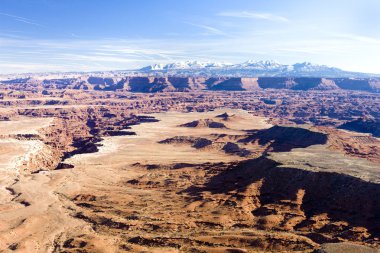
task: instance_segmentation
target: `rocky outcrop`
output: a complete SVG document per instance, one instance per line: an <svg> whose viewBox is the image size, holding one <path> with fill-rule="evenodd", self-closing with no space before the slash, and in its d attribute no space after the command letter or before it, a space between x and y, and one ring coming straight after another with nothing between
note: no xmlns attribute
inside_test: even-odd
<svg viewBox="0 0 380 253"><path fill-rule="evenodd" d="M226 126L222 123L209 119L200 119L202 120L197 120L187 123L180 125L180 127L197 128L207 127L208 128L226 128Z"/></svg>
<svg viewBox="0 0 380 253"><path fill-rule="evenodd" d="M237 144L232 142L224 141L216 141L201 137L178 136L170 138L157 142L163 144L171 144L184 145L188 145L198 150L207 149L205 150L211 149L221 151L227 154L234 155L242 157L247 157L252 154L249 150L241 147Z"/></svg>
<svg viewBox="0 0 380 253"><path fill-rule="evenodd" d="M239 147L240 146L235 143L229 142L227 142L222 148L223 151L229 154L234 154L243 157L245 157L251 154L251 152L249 150Z"/></svg>
<svg viewBox="0 0 380 253"><path fill-rule="evenodd" d="M179 144L192 145L190 146L196 149L201 149L212 145L214 143L210 140L205 138L196 137L184 136L174 136L176 137L169 138L158 142L158 143L163 144Z"/></svg>

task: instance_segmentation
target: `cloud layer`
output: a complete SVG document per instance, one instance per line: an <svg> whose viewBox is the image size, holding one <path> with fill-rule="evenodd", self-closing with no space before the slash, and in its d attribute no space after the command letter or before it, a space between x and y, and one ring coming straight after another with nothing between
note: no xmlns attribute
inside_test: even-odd
<svg viewBox="0 0 380 253"><path fill-rule="evenodd" d="M285 17L269 13L251 12L245 11L241 11L239 12L222 12L218 14L219 16L228 17L238 18L253 19L270 21L277 22L289 22L289 19Z"/></svg>
<svg viewBox="0 0 380 253"><path fill-rule="evenodd" d="M78 11L77 18L68 19L65 10L71 15L74 10L67 4L49 0L35 2L48 2L50 6L59 5L55 11L47 12L19 12L20 8L14 8L13 12L6 11L0 12L0 73L59 71L80 71L130 69L139 68L149 64L191 60L216 61L235 63L250 60L276 60L285 64L306 61L338 67L347 70L380 73L380 33L376 26L376 16L371 16L371 22L366 25L363 19L368 18L368 10L361 13L357 6L334 4L326 0L313 1L306 3L300 0L292 1L293 5L283 2L246 0L233 4L226 0L209 0L208 4L203 3L183 4L162 5L157 3L152 9L145 9L128 2L131 7L128 11L110 8L108 15L103 9L109 6L104 3L102 10L98 5L87 5L86 8L93 8L93 12L84 12ZM74 2L82 5L86 2ZM124 15L115 15L119 11ZM318 16L314 11L319 9Z"/></svg>

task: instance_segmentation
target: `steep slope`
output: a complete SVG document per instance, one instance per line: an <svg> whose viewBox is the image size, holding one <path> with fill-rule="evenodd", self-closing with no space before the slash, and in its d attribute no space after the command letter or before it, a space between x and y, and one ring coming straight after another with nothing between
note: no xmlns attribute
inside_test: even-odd
<svg viewBox="0 0 380 253"><path fill-rule="evenodd" d="M379 91L379 80L377 79L364 79L344 78L339 78L337 79L333 79L337 86L341 88L342 89L349 90L353 90L372 91Z"/></svg>
<svg viewBox="0 0 380 253"><path fill-rule="evenodd" d="M319 90L325 90L340 89L333 80L331 80L324 78L267 78L263 77L258 79L259 86L265 89L269 88L276 89L281 89L304 90L312 90L310 89Z"/></svg>
<svg viewBox="0 0 380 253"><path fill-rule="evenodd" d="M206 82L207 88L210 90L221 90L234 91L255 90L259 89L259 84L258 86L257 78L208 78Z"/></svg>
<svg viewBox="0 0 380 253"><path fill-rule="evenodd" d="M168 76L167 81L171 83L172 85L176 90L177 91L186 91L201 90L205 89L205 78L198 77L169 77Z"/></svg>

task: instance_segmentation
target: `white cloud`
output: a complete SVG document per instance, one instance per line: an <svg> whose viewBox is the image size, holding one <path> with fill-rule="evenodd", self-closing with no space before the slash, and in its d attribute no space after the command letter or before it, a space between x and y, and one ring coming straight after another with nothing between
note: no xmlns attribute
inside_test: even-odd
<svg viewBox="0 0 380 253"><path fill-rule="evenodd" d="M207 25L197 24L189 22L185 22L186 24L201 28L205 30L207 32L212 35L220 35L227 36L228 34L219 29Z"/></svg>
<svg viewBox="0 0 380 253"><path fill-rule="evenodd" d="M32 72L59 71L75 71L125 69L133 69L159 61L168 62L186 58L178 47L172 46L166 46L165 41L153 40L146 40L142 39L138 40L106 39L100 40L41 40L0 38L0 73Z"/></svg>
<svg viewBox="0 0 380 253"><path fill-rule="evenodd" d="M332 36L341 39L351 40L353 41L369 43L376 44L380 44L380 38L371 37L367 36L352 34L337 34Z"/></svg>
<svg viewBox="0 0 380 253"><path fill-rule="evenodd" d="M38 23L37 23L33 20L19 16L14 15L6 13L4 13L0 12L0 15L3 16L11 18L16 21L19 22L25 23L31 25L37 26L44 27L44 26Z"/></svg>
<svg viewBox="0 0 380 253"><path fill-rule="evenodd" d="M376 38L372 38L352 35L322 34L311 33L303 39L287 36L288 32L280 35L276 32L269 30L264 33L256 32L242 33L238 36L207 36L194 38L158 39L88 39L44 40L8 38L0 38L0 73L22 72L69 71L131 69L139 68L149 64L190 60L242 62L248 59L263 60L269 60L276 59L284 63L291 63L307 61L334 66L354 71L375 72L380 73L380 53ZM212 29L207 32L219 32ZM281 35L281 40L277 39Z"/></svg>
<svg viewBox="0 0 380 253"><path fill-rule="evenodd" d="M269 13L253 12L244 11L240 11L238 12L224 12L218 13L218 16L229 17L239 18L254 19L264 20L278 22L289 22L289 19L285 17Z"/></svg>

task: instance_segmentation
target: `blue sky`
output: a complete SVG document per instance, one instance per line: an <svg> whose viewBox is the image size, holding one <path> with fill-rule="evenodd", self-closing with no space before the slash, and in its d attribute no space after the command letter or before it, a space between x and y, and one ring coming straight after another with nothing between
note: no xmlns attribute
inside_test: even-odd
<svg viewBox="0 0 380 253"><path fill-rule="evenodd" d="M275 60L287 64L305 61L339 67L347 70L380 73L380 0L200 0L184 1L174 0L0 0L0 73L59 71L78 71L132 69L155 63L192 60L209 61L220 61L234 63L250 60Z"/></svg>

